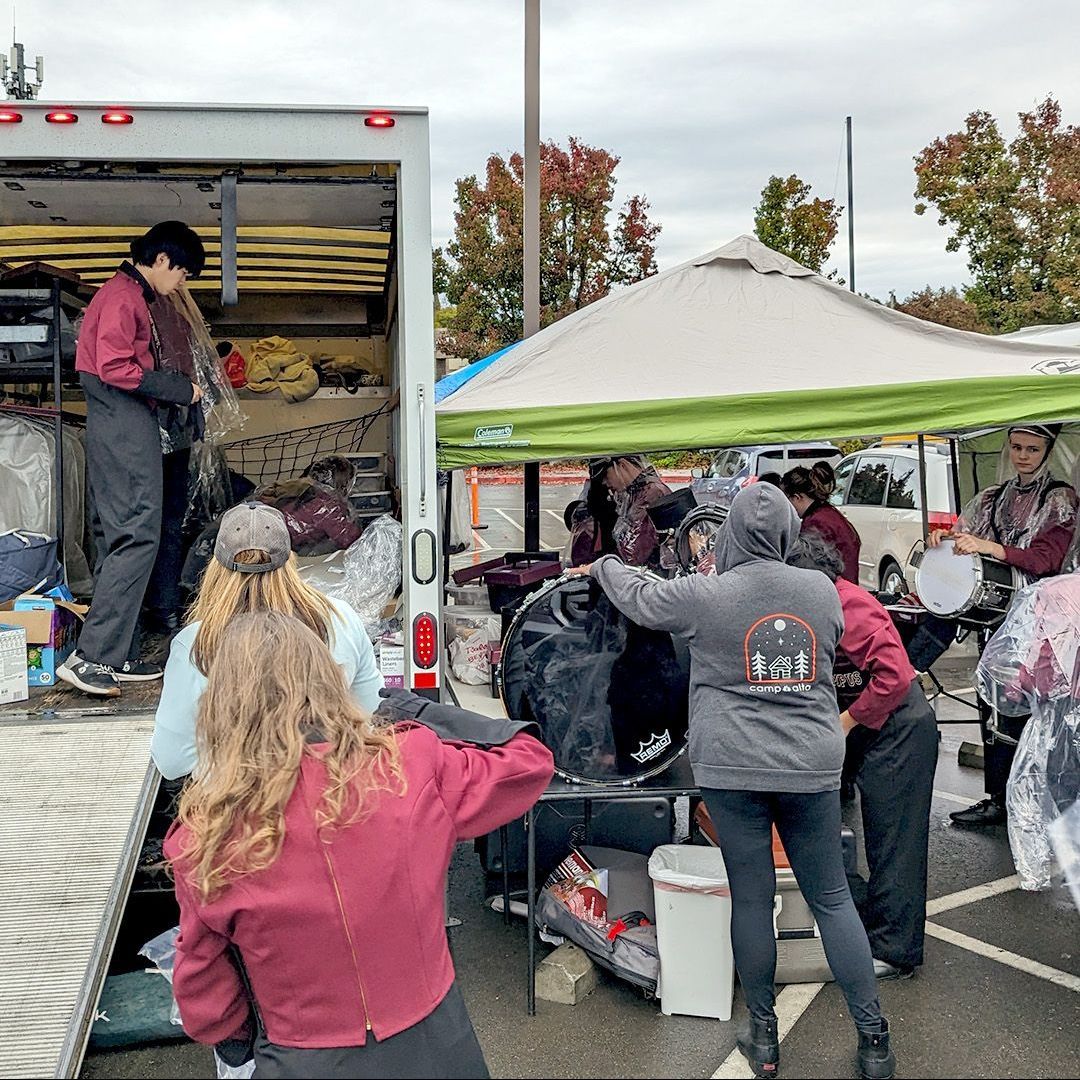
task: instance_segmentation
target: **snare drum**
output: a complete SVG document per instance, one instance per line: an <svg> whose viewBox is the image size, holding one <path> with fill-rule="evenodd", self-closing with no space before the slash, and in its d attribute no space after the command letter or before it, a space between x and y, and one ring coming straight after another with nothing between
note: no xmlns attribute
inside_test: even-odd
<svg viewBox="0 0 1080 1080"><path fill-rule="evenodd" d="M936 615L953 619L959 624L978 628L996 626L1005 616L1015 593L1027 583L1024 575L1018 569L984 555L976 554L957 555L954 551L954 541L946 539L935 548L929 548L913 559L916 569L916 592L928 611Z"/></svg>
<svg viewBox="0 0 1080 1080"><path fill-rule="evenodd" d="M620 614L596 582L587 577L566 575L527 597L517 612L503 640L497 681L508 716L515 720L534 720L540 724L543 740L553 753L556 770L564 778L582 783L608 786L633 784L666 770L688 747L689 647L668 633L642 627Z"/></svg>

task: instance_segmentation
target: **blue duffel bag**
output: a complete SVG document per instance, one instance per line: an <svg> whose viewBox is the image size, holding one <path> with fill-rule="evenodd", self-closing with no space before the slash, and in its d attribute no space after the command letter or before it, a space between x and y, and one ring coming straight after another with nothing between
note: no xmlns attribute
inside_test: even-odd
<svg viewBox="0 0 1080 1080"><path fill-rule="evenodd" d="M63 572L57 558L57 539L43 534L19 530L0 533L0 603L8 601L26 592L33 591L44 592L63 582Z"/></svg>

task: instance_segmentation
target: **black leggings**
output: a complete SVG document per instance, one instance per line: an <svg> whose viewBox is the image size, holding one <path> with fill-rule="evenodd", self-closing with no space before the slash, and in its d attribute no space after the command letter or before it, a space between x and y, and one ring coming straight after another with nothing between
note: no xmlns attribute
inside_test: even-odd
<svg viewBox="0 0 1080 1080"><path fill-rule="evenodd" d="M851 897L844 868L840 838L841 823L839 791L804 794L702 789L702 794L716 828L732 896L731 934L735 964L751 1016L762 1021L774 1019L776 951L773 910L776 886L772 850L771 827L775 823L801 891L817 921L829 965L846 998L851 1015L859 1031L878 1033L881 1017L872 957L866 934Z"/></svg>

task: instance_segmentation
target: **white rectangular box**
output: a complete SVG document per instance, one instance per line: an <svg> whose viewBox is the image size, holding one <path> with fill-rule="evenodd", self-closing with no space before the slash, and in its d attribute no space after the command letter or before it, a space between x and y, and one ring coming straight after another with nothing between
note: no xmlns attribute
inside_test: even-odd
<svg viewBox="0 0 1080 1080"><path fill-rule="evenodd" d="M0 623L0 704L27 700L29 696L27 662L27 645L26 630L21 627L14 627Z"/></svg>

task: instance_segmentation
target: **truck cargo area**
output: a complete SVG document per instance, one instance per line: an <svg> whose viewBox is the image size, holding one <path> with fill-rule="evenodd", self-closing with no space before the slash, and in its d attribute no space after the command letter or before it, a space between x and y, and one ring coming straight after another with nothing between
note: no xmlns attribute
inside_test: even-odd
<svg viewBox="0 0 1080 1080"><path fill-rule="evenodd" d="M364 124L368 110L309 106L137 105L123 128L97 122L105 106L67 106L81 121L61 130L43 120L50 105L28 101L23 122L0 142L0 290L59 281L63 311L70 324L127 255L130 242L160 220L182 220L198 232L208 255L204 274L187 284L216 342L229 341L247 357L256 341L281 337L315 360L320 386L303 400L289 401L280 391L236 390L245 423L221 443L228 468L256 486L298 477L313 460L333 454L355 454L358 472L350 501L363 521L388 512L401 520L404 535L399 613L406 636L421 613L438 611L437 501L435 484L428 146L426 109L400 109L382 131ZM75 1076L78 1071L109 965L130 971L138 945L119 935L121 920L140 898L128 895L160 787L148 751L161 683L125 684L121 699L98 701L63 686L32 687L29 700L0 706L0 1075L6 1077ZM63 336L64 470L69 471L69 431L77 444L86 407L73 367L74 335ZM0 400L24 407L49 406L52 388L27 377L9 358L0 364ZM80 547L84 585L95 562L84 506L72 511L64 477L65 552ZM437 693L439 670L421 671L406 647L404 684ZM39 497L47 527L56 511L55 478L47 456Z"/></svg>

